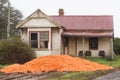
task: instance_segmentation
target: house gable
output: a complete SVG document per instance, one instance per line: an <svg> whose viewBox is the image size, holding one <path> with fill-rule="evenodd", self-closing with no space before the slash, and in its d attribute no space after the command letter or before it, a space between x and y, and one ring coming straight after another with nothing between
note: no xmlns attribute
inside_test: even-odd
<svg viewBox="0 0 120 80"><path fill-rule="evenodd" d="M56 27L58 26L48 20L47 18L33 18L29 20L21 26L21 28L30 27Z"/></svg>
<svg viewBox="0 0 120 80"><path fill-rule="evenodd" d="M62 26L55 21L42 12L39 8L38 10L37 10L25 19L19 23L16 27L16 28L20 28L33 27L58 27Z"/></svg>

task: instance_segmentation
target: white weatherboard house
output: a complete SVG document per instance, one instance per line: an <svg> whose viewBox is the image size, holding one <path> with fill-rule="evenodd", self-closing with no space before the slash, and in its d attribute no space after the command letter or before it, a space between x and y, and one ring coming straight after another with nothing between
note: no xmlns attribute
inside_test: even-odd
<svg viewBox="0 0 120 80"><path fill-rule="evenodd" d="M40 10L39 9L37 10L25 19L19 23L16 27L21 30L21 39L31 45L31 47L35 49L35 52L37 56L51 55L58 54L65 54L79 56L91 56L95 57L100 56L112 56L113 52L113 17L110 15L97 15L99 16L93 15L89 16L89 15L84 16L76 15L70 15L65 16L64 13L63 9L59 9L59 15L57 16L49 16L45 14Z"/></svg>

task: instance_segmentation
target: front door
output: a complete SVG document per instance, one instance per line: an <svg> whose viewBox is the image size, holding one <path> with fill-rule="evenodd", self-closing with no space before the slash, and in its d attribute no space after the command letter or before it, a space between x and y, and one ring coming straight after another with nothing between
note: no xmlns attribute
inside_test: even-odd
<svg viewBox="0 0 120 80"><path fill-rule="evenodd" d="M68 51L69 55L75 55L76 53L76 39L74 38L69 38L69 42L68 46L69 52Z"/></svg>

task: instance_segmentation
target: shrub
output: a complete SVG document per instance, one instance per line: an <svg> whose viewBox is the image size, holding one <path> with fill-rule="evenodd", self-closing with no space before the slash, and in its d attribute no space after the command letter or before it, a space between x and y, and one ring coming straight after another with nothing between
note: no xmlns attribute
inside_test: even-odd
<svg viewBox="0 0 120 80"><path fill-rule="evenodd" d="M119 55L120 55L120 38L114 38L114 52Z"/></svg>
<svg viewBox="0 0 120 80"><path fill-rule="evenodd" d="M21 39L17 37L11 37L13 38L2 40L0 42L0 64L5 64L20 63L21 64L26 62L34 58L35 58L35 54L33 49L26 43L21 41Z"/></svg>

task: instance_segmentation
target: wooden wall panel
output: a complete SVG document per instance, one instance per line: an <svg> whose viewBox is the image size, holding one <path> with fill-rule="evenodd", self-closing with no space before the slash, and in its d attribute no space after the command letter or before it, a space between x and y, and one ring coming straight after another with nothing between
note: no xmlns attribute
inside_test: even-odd
<svg viewBox="0 0 120 80"><path fill-rule="evenodd" d="M75 38L69 38L69 53L68 51L69 55L76 55L76 54L75 51L76 53L75 49L76 51L75 47L76 49L75 42Z"/></svg>

